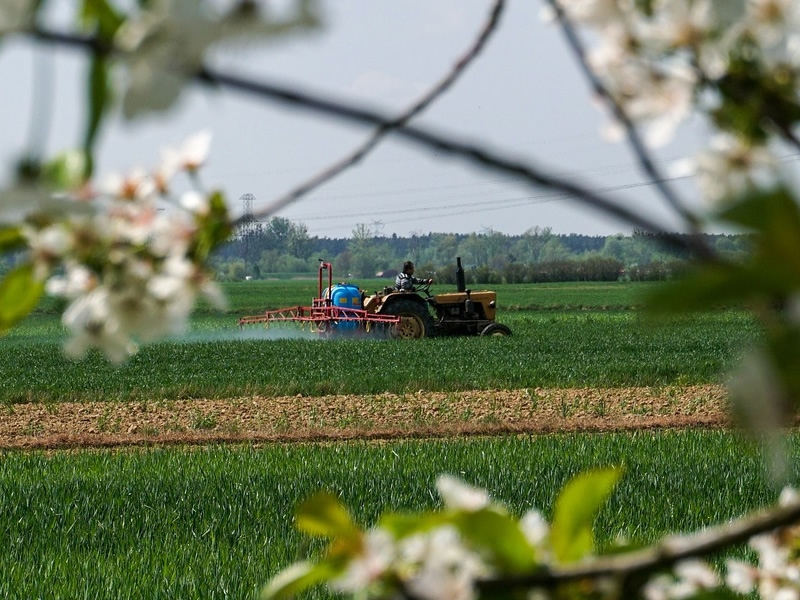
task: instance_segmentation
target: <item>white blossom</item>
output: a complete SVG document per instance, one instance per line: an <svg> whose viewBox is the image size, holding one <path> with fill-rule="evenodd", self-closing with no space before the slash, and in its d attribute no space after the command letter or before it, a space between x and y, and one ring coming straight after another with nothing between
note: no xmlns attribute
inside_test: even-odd
<svg viewBox="0 0 800 600"><path fill-rule="evenodd" d="M151 196L156 192L156 188L154 180L143 168L139 167L124 175L117 173L111 173L102 178L97 189L100 193L113 198L128 200L140 200L145 199Z"/></svg>
<svg viewBox="0 0 800 600"><path fill-rule="evenodd" d="M117 34L116 45L123 51L128 77L123 106L125 116L131 118L150 111L161 111L170 107L180 95L186 83L202 66L205 52L219 37L218 27L205 2L194 0L157 0L137 17L126 20Z"/></svg>
<svg viewBox="0 0 800 600"><path fill-rule="evenodd" d="M63 322L74 334L64 347L68 356L75 358L82 358L90 348L99 348L112 362L121 363L136 351L136 345L122 328L110 309L108 301L108 290L102 287L98 287L78 298L68 307L63 316Z"/></svg>
<svg viewBox="0 0 800 600"><path fill-rule="evenodd" d="M87 293L97 285L97 279L93 272L84 266L73 261L67 261L65 271L65 275L51 277L46 284L46 292L50 295L72 299Z"/></svg>
<svg viewBox="0 0 800 600"><path fill-rule="evenodd" d="M193 213L201 215L207 214L210 208L208 200L208 197L195 191L188 191L181 195L180 199L180 203L182 207Z"/></svg>
<svg viewBox="0 0 800 600"><path fill-rule="evenodd" d="M758 46L764 48L770 48L786 41L788 37L797 34L800 23L800 5L794 0L748 0L745 27L750 35L754 38Z"/></svg>
<svg viewBox="0 0 800 600"><path fill-rule="evenodd" d="M737 38L734 34L735 29L721 27L713 0L661 0L655 3L653 18L642 22L639 28L639 40L644 45L647 52L655 51L662 54L665 60L673 61L680 60L688 67L698 66L705 76L712 79L718 79L727 71L730 52L737 42Z"/></svg>
<svg viewBox="0 0 800 600"><path fill-rule="evenodd" d="M655 70L642 63L634 62L624 62L606 65L604 80L609 93L632 122L644 127L646 142L652 146L662 146L671 139L678 125L688 117L693 108L696 77L692 70L679 63Z"/></svg>
<svg viewBox="0 0 800 600"><path fill-rule="evenodd" d="M694 597L702 591L716 589L721 585L721 581L711 568L704 562L694 559L679 562L675 567L674 575L664 574L652 578L644 588L644 595L647 600L674 600Z"/></svg>
<svg viewBox="0 0 800 600"><path fill-rule="evenodd" d="M40 275L45 276L49 273L50 268L69 252L73 244L73 237L71 231L64 223L58 222L39 229L23 225L22 232L26 236L33 265Z"/></svg>
<svg viewBox="0 0 800 600"><path fill-rule="evenodd" d="M800 570L795 559L792 558L789 546L780 537L780 533L771 533L756 536L751 539L749 545L757 552L759 561L755 577L757 590L762 598L769 600L800 600Z"/></svg>
<svg viewBox="0 0 800 600"><path fill-rule="evenodd" d="M758 570L749 564L739 560L729 559L726 563L726 572L725 581L727 586L732 590L741 594L750 594L755 587Z"/></svg>
<svg viewBox="0 0 800 600"><path fill-rule="evenodd" d="M654 5L654 16L647 27L645 38L648 44L658 44L669 50L684 48L697 48L704 44L715 27L715 23L711 0L661 0Z"/></svg>
<svg viewBox="0 0 800 600"><path fill-rule="evenodd" d="M487 491L466 484L459 479L449 475L442 475L437 480L436 485L437 489L447 508L458 510L473 511L480 510L489 506L490 498Z"/></svg>
<svg viewBox="0 0 800 600"><path fill-rule="evenodd" d="M698 184L705 198L712 203L734 199L747 192L759 188L768 188L776 184L778 177L777 161L766 147L747 144L738 138L727 134L719 134L712 139L709 149L699 154L695 160L695 173Z"/></svg>
<svg viewBox="0 0 800 600"><path fill-rule="evenodd" d="M317 22L312 8L314 3L309 0L298 0L296 13L285 20L276 22L268 19L257 3L236 3L226 11L219 10L220 3L198 0L155 0L139 14L129 17L118 31L115 43L122 54L127 73L126 89L123 99L123 112L127 118L133 118L149 112L162 111L171 107L179 97L188 81L202 69L207 51L219 41L256 36L272 37L300 28L313 27Z"/></svg>
<svg viewBox="0 0 800 600"><path fill-rule="evenodd" d="M783 488L779 497L778 504L785 507L790 506L799 502L800 502L800 492L792 487Z"/></svg>
<svg viewBox="0 0 800 600"><path fill-rule="evenodd" d="M412 596L425 600L473 600L478 596L474 586L476 578L489 575L489 569L476 554L465 547L457 530L449 526L444 526L425 534L419 534L403 540L400 547L401 561L413 566L412 574L404 581L405 586Z"/></svg>
<svg viewBox="0 0 800 600"><path fill-rule="evenodd" d="M549 535L549 525L540 512L536 510L529 510L523 516L519 523L522 531L530 545L536 549L543 550Z"/></svg>
<svg viewBox="0 0 800 600"><path fill-rule="evenodd" d="M180 160L180 165L183 169L194 171L201 167L206 161L209 153L212 136L210 130L203 130L188 137L182 144L178 152L178 156Z"/></svg>
<svg viewBox="0 0 800 600"><path fill-rule="evenodd" d="M91 212L91 206L86 202L74 199L68 199L61 195L57 195L40 185L24 181L16 183L7 189L0 189L0 224L15 225L22 223L25 219L37 214L45 214L53 218L58 218L67 214L87 214Z"/></svg>
<svg viewBox="0 0 800 600"><path fill-rule="evenodd" d="M126 174L105 177L97 188L98 195L90 201L63 201L90 207L91 213L66 211L59 215L32 212L39 217L22 225L20 230L29 247L29 255L37 276L46 280L46 292L72 301L63 316L63 322L73 335L64 348L69 356L82 357L89 348L96 347L117 363L136 350L136 341L150 342L165 336L183 334L198 294L202 294L217 306L224 307L224 296L193 254L194 241L203 222L196 217L209 213L209 198L197 191L185 192L178 201L166 196L151 174L139 168ZM202 165L208 153L210 133L202 132L189 138L177 152L183 169L196 169ZM168 203L171 210L162 210L159 205ZM55 271L60 265L64 272Z"/></svg>
<svg viewBox="0 0 800 600"><path fill-rule="evenodd" d="M395 540L389 533L381 529L375 529L366 533L361 551L357 556L351 559L343 573L329 582L331 586L335 591L350 593L356 593L362 590L368 589L386 573L392 566L397 557Z"/></svg>

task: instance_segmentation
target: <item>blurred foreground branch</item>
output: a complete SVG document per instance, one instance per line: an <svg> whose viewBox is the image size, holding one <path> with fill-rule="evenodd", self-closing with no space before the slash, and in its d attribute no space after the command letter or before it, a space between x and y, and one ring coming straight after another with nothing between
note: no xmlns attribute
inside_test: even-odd
<svg viewBox="0 0 800 600"><path fill-rule="evenodd" d="M496 31L506 0L495 0L489 16L478 36L469 49L458 59L453 67L438 83L407 109L390 124L379 127L366 142L325 169L285 194L273 200L263 209L255 213L256 218L263 218L276 212L329 181L344 171L360 162L391 130L402 126L422 112L451 87L472 61L480 54L490 37ZM240 220L233 224L238 225Z"/></svg>
<svg viewBox="0 0 800 600"><path fill-rule="evenodd" d="M762 534L796 523L800 518L800 501L795 501L788 505L775 507L692 535L665 538L655 545L636 552L600 557L573 567L551 567L530 575L504 577L479 581L477 585L480 590L489 594L503 590L526 588L553 588L565 583L586 579L597 579L606 577L621 578L668 569L685 560L710 556Z"/></svg>

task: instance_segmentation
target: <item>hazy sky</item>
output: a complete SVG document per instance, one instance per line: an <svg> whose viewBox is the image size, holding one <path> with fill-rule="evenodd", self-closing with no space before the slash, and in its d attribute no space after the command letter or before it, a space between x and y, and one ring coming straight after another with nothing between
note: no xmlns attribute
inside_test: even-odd
<svg viewBox="0 0 800 600"><path fill-rule="evenodd" d="M558 28L541 23L539 1L510 0L499 29L484 52L451 90L415 123L465 139L485 142L493 148L566 173L592 188L614 188L613 194L629 202L652 207L652 215L665 215L661 203L642 179L633 156L624 144L609 144L599 134L606 117L595 107ZM257 78L291 84L309 91L390 112L402 110L442 76L471 43L489 12L488 0L329 0L323 2L325 25L321 30L218 55L213 65ZM537 226L559 233L612 234L630 228L566 199L399 140L387 140L357 167L278 214L306 224L311 235L345 238L360 222L385 235L436 232L479 232L491 229L514 235ZM224 188L236 213L242 212L242 195L253 194L257 209L358 146L372 132L367 128L227 92L192 87L170 113L126 123L116 116L105 127L99 142L99 173L156 164L160 147L175 143L201 128L211 128L214 139L204 182ZM26 43L8 40L0 48L2 127L0 155L6 168L27 141L34 101L32 90L34 66L48 63ZM78 51L60 48L51 63L55 79L47 141L51 152L80 144L83 115L78 109L84 84L85 59ZM693 152L699 126L657 153L664 169ZM682 184L681 190L691 196L694 187Z"/></svg>

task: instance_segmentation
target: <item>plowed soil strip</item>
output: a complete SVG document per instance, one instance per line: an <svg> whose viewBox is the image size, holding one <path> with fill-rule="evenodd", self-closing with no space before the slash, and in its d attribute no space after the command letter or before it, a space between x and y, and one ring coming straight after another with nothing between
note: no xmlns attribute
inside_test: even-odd
<svg viewBox="0 0 800 600"><path fill-rule="evenodd" d="M247 397L222 400L156 400L145 402L29 403L0 406L0 449L56 449L148 445L262 442L307 442L333 440L418 438L515 433L598 432L661 428L728 427L725 389L720 385L677 387L537 389L396 394L309 397Z"/></svg>

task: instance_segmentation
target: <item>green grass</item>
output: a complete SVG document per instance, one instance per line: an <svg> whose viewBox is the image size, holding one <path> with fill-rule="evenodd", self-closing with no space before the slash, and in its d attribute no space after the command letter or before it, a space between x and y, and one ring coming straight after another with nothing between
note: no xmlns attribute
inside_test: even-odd
<svg viewBox="0 0 800 600"><path fill-rule="evenodd" d="M589 308L600 309L641 307L645 294L661 285L656 283L613 282L609 283L586 282L578 283L520 284L471 286L475 289L492 289L498 292L498 304L500 312L526 309L574 309ZM312 298L317 295L318 283L316 278L308 279L265 281L252 281L222 284L230 303L230 310L237 314L242 314L299 305L310 305ZM369 294L387 285L393 285L392 280L380 279L349 280ZM432 289L433 294L456 291L453 285L435 284ZM208 312L207 305L201 305L200 311ZM327 287L327 278L322 285Z"/></svg>
<svg viewBox="0 0 800 600"><path fill-rule="evenodd" d="M306 332L307 339L267 339L264 335L297 335L296 328L240 331L236 319L228 315L197 316L192 333L186 339L145 346L123 366L113 366L95 352L80 361L69 360L60 353L64 335L54 315L35 315L1 341L6 351L0 354L0 402L169 399L201 397L224 398L250 394L283 395L359 394L427 390L445 391L539 387L682 385L715 382L734 363L742 348L758 336L754 322L745 313L730 311L693 316L659 324L642 322L636 311L517 311L503 317L515 334L509 338L439 338L410 341L378 339L323 339Z"/></svg>
<svg viewBox="0 0 800 600"><path fill-rule="evenodd" d="M515 284L497 286L498 298L500 309L514 310L527 309L617 309L639 307L643 306L645 295L663 284L646 282L584 282L579 283Z"/></svg>
<svg viewBox="0 0 800 600"><path fill-rule="evenodd" d="M370 524L385 510L423 510L437 505L432 492L436 475L447 471L488 489L518 514L534 506L549 516L556 493L572 475L592 466L622 464L628 473L598 521L598 538L604 543L622 534L646 543L669 531L687 531L732 518L775 500L777 492L765 475L758 452L729 433L692 432L554 436L397 443L141 450L125 452L0 452L0 597L121 598L253 598L270 576L296 559L304 542L291 527L291 514L297 503L320 488L336 491L362 524ZM233 397L249 394L306 394L539 387L661 385L715 382L759 332L752 319L739 310L720 311L657 323L644 320L635 308L648 284L585 284L497 286L500 301L499 320L513 328L513 337L428 339L419 341L270 339L259 329L242 332L237 327L238 315L311 302L317 281L244 282L225 286L232 306L223 315L200 306L187 337L145 347L125 365L115 368L94 352L82 361L68 361L59 350L65 338L52 300L0 340L0 403ZM798 482L798 438L793 439L791 482ZM211 425L198 417L197 428Z"/></svg>
<svg viewBox="0 0 800 600"><path fill-rule="evenodd" d="M724 310L656 323L643 318L641 311L603 308L612 305L631 305L652 286L645 284L580 284L499 286L499 293L516 301L518 309L499 312L499 319L513 330L512 338L442 338L407 342L382 339L326 340L292 326L239 330L237 314L257 312L255 306L267 307L266 297L276 298L271 306L290 306L315 293L316 281L269 281L225 285L230 302L230 313L199 311L194 315L191 332L184 338L146 346L120 368L109 364L97 352L78 362L65 358L60 349L67 335L56 314L46 311L36 312L0 340L0 403L102 400L130 400L234 397L253 393L283 395L358 394L387 392L542 387L679 385L715 382L734 364L742 349L759 336L754 320L742 311ZM521 308L539 302L548 309Z"/></svg>
<svg viewBox="0 0 800 600"><path fill-rule="evenodd" d="M272 574L296 559L304 541L293 531L290 516L298 502L321 488L337 493L361 524L369 525L385 510L416 511L435 507L434 480L445 471L488 489L518 515L531 508L542 509L549 519L556 492L574 474L592 466L623 465L627 474L598 521L598 538L602 544L622 535L641 542L651 541L668 531L688 531L739 516L745 511L774 502L777 492L765 476L758 453L729 434L694 432L555 436L436 442L410 442L375 445L359 443L316 446L216 447L195 450L161 449L120 452L100 451L46 454L14 452L0 454L1 541L0 566L0 598L65 598L252 598ZM798 481L798 441L795 437L792 454L792 481Z"/></svg>

